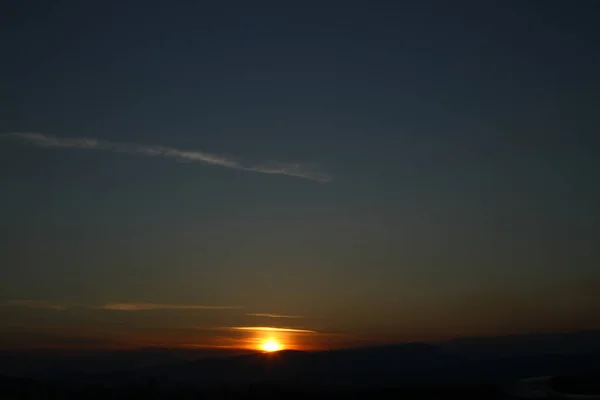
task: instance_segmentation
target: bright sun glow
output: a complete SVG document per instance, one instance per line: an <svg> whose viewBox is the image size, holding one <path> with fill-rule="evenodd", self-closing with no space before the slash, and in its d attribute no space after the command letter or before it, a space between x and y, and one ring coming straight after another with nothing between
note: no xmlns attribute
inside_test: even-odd
<svg viewBox="0 0 600 400"><path fill-rule="evenodd" d="M262 344L262 350L263 350L267 352L275 352L281 350L281 345L277 342L273 340L268 340Z"/></svg>

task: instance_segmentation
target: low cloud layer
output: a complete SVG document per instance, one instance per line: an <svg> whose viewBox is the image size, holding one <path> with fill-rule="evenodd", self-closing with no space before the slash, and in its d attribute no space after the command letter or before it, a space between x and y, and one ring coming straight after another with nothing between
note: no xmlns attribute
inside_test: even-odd
<svg viewBox="0 0 600 400"><path fill-rule="evenodd" d="M270 174L286 175L325 183L332 180L332 176L321 171L315 165L274 162L268 162L248 165L241 162L236 158L228 156L208 153L200 151L179 149L170 147L133 144L105 141L92 138L63 138L37 133L25 133L11 133L7 136L18 138L39 147L48 148L58 148L77 149L100 150L152 157L170 158L179 161L200 163L234 169Z"/></svg>

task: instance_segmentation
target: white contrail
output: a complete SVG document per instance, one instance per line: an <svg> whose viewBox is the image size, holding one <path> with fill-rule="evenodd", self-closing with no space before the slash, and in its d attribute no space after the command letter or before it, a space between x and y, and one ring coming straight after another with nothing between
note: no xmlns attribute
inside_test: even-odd
<svg viewBox="0 0 600 400"><path fill-rule="evenodd" d="M93 149L147 156L171 158L180 161L195 162L241 170L258 172L268 174L276 174L307 179L323 183L330 182L333 178L329 174L319 171L316 166L307 164L298 164L274 162L251 165L244 164L232 157L223 155L213 154L195 150L184 150L170 147L145 145L105 141L92 138L60 138L56 136L25 132L8 133L8 136L16 137L39 147L52 148Z"/></svg>

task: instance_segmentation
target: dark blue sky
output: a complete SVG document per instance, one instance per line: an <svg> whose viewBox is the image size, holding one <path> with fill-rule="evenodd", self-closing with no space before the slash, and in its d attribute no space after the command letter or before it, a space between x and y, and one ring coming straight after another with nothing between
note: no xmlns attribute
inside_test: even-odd
<svg viewBox="0 0 600 400"><path fill-rule="evenodd" d="M239 326L283 326L318 331L305 345L323 344L327 335L398 340L513 332L600 328L599 312L600 155L600 56L599 7L592 1L463 1L211 2L139 2L13 1L3 6L0 75L0 222L0 316L10 324L0 335L0 341L13 345L28 331L39 341L56 324L68 326L45 339L51 344L58 337L109 340L138 337L202 344L218 343L212 328ZM153 304L122 323L123 310L105 309L112 302ZM279 313L305 317L286 320L253 316L248 313ZM240 309L169 308L164 305L236 306ZM92 150L80 138L97 139ZM178 162L202 155L204 162Z"/></svg>

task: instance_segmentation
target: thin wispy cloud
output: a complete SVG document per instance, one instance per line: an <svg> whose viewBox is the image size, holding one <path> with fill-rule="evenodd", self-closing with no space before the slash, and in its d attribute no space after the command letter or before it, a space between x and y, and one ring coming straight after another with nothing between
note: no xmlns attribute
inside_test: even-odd
<svg viewBox="0 0 600 400"><path fill-rule="evenodd" d="M171 147L135 144L106 141L90 138L64 138L36 133L9 133L8 136L15 137L42 148L58 148L100 150L152 157L170 158L182 162L192 162L240 170L282 175L307 179L323 183L329 182L333 179L332 176L319 170L318 166L314 164L300 164L276 162L270 162L254 164L246 164L233 157L194 150L179 149Z"/></svg>
<svg viewBox="0 0 600 400"><path fill-rule="evenodd" d="M229 309L234 309L239 307L229 306L198 305L185 305L167 304L145 303L109 303L98 307L93 307L97 309L121 311L136 311L159 310L197 310L208 309L212 310Z"/></svg>
<svg viewBox="0 0 600 400"><path fill-rule="evenodd" d="M285 318L294 319L305 318L302 316L290 315L282 314L262 313L246 313L247 316L261 317L272 318Z"/></svg>
<svg viewBox="0 0 600 400"><path fill-rule="evenodd" d="M63 304L55 303L43 300L13 300L6 303L10 306L27 307L27 308L44 309L62 311L70 307L68 307Z"/></svg>
<svg viewBox="0 0 600 400"><path fill-rule="evenodd" d="M53 136L36 133L12 133L8 135L17 137L41 147L68 148L74 148L89 149L100 148L101 142L95 139L83 138L58 138Z"/></svg>
<svg viewBox="0 0 600 400"><path fill-rule="evenodd" d="M71 304L50 302L43 300L14 300L6 302L10 306L14 306L62 311L69 309L79 308L97 310L124 311L137 311L160 310L220 310L235 309L240 307L229 306L209 305L185 305L171 304L149 303L129 303L123 302L117 303L115 302L98 305Z"/></svg>
<svg viewBox="0 0 600 400"><path fill-rule="evenodd" d="M318 333L314 330L300 329L289 328L271 327L256 326L254 327L232 327L228 329L241 331L245 331L268 332L281 332L302 333Z"/></svg>

